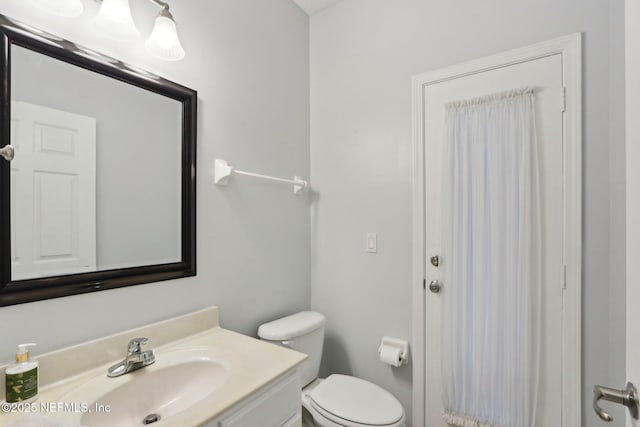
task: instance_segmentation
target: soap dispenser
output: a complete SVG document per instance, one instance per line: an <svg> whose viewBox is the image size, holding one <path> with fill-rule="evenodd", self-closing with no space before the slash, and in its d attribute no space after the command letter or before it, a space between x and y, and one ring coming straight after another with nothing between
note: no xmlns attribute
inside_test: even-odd
<svg viewBox="0 0 640 427"><path fill-rule="evenodd" d="M16 362L8 365L5 371L6 389L6 402L10 403L21 402L27 402L35 400L37 396L39 383L38 376L38 361L30 360L29 355L28 347L37 345L35 343L19 344L16 356Z"/></svg>

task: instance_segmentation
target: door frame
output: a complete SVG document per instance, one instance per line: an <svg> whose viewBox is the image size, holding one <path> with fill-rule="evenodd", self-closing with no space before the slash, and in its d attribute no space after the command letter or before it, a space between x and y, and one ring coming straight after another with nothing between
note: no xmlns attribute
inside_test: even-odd
<svg viewBox="0 0 640 427"><path fill-rule="evenodd" d="M412 319L413 333L413 422L416 427L425 426L425 325L426 264L428 255L425 251L425 211L430 208L425 196L424 88L434 84L558 54L562 55L564 92L563 135L563 222L564 226L563 247L564 269L560 273L563 285L562 380L562 427L581 427L581 302L582 178L582 69L581 32L562 37L417 75L412 78L413 168L413 229Z"/></svg>

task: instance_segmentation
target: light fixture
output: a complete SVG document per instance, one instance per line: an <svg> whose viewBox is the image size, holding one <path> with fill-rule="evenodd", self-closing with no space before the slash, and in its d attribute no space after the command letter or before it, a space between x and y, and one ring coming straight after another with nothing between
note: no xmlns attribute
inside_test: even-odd
<svg viewBox="0 0 640 427"><path fill-rule="evenodd" d="M111 38L122 41L132 41L137 39L141 35L136 27L132 17L129 4L129 0L103 0L98 13L93 22L95 26Z"/></svg>
<svg viewBox="0 0 640 427"><path fill-rule="evenodd" d="M38 7L48 12L59 16L68 17L75 17L81 15L83 11L83 5L81 0L31 0L32 3Z"/></svg>
<svg viewBox="0 0 640 427"><path fill-rule="evenodd" d="M160 0L148 0L162 9L156 17L152 32L144 44L147 51L154 56L167 61L176 61L181 59L185 56L185 52L179 40L175 21L169 10L169 4ZM133 41L140 38L140 33L134 22L131 12L129 0L93 0L101 4L98 13L93 21L94 26L112 38L121 41ZM82 13L83 8L81 0L30 0L40 8L54 14L70 17L76 16Z"/></svg>
<svg viewBox="0 0 640 427"><path fill-rule="evenodd" d="M186 55L178 38L175 20L169 10L169 4L159 0L148 0L162 9L156 18L153 29L145 44L146 50L151 54L163 60L174 61L180 60ZM138 38L140 34L134 23L129 5L129 0L95 0L102 2L99 12L94 22L98 28L113 38L124 41L132 41Z"/></svg>
<svg viewBox="0 0 640 427"><path fill-rule="evenodd" d="M153 29L149 37L145 43L145 47L149 53L161 59L172 61L180 60L185 57L185 52L181 45L177 32L176 24L167 6L163 8L156 18Z"/></svg>

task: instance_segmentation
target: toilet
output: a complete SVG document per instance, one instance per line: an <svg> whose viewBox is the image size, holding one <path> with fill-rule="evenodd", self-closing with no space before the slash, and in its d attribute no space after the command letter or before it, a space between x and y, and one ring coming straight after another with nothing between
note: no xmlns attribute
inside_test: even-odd
<svg viewBox="0 0 640 427"><path fill-rule="evenodd" d="M300 368L302 391L302 405L311 416L313 424L318 427L405 427L405 415L401 404L391 393L372 383L352 376L333 374L324 379L318 378L321 357L323 346L325 317L318 312L304 311L259 326L258 334L261 339L304 353L308 356Z"/></svg>

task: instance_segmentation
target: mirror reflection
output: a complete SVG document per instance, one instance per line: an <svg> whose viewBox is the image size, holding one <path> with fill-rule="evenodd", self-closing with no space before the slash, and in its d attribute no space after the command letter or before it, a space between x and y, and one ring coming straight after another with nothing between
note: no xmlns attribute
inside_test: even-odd
<svg viewBox="0 0 640 427"><path fill-rule="evenodd" d="M11 51L11 143L15 148L15 159L11 163L11 281L177 262L181 261L181 176L182 106L181 102L62 61L19 46L13 45Z"/></svg>

